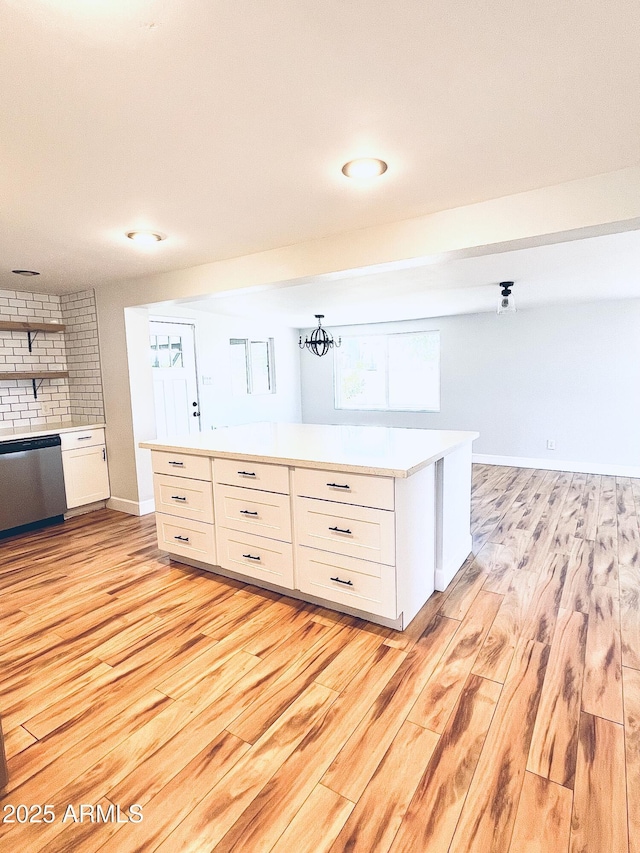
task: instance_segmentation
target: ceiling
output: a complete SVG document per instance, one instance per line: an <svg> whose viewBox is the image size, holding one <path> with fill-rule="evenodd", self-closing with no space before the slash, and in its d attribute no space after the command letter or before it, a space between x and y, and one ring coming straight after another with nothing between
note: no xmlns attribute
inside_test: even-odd
<svg viewBox="0 0 640 853"><path fill-rule="evenodd" d="M320 276L303 282L231 292L172 304L167 310L179 313L179 306L219 314L257 318L297 328L307 328L316 325L315 314L322 313L324 326L369 323L491 311L496 310L500 293L497 282L514 280L513 293L518 309L568 302L586 302L604 299L640 298L640 230L473 257L439 259L427 264L401 265L390 264L381 269Z"/></svg>
<svg viewBox="0 0 640 853"><path fill-rule="evenodd" d="M521 0L401 0L400 4L368 0L4 0L0 8L0 81L0 288L25 289L25 281L10 273L13 268L39 269L38 291L66 292L128 277L181 268L428 213L626 167L640 162L640 38L640 4L635 0L584 0L580 3ZM339 169L346 160L365 155L384 157L390 168L377 182L364 187L344 178ZM168 239L144 251L125 238L124 232L137 228L161 230Z"/></svg>

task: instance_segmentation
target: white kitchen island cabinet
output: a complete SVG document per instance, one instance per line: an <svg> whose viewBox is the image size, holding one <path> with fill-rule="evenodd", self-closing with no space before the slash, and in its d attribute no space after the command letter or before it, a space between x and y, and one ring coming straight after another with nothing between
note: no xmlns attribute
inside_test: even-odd
<svg viewBox="0 0 640 853"><path fill-rule="evenodd" d="M471 444L478 434L474 432L300 424L257 424L217 429L208 434L140 443L152 451L159 547L180 561L402 630L406 627L435 589L444 590L470 553Z"/></svg>

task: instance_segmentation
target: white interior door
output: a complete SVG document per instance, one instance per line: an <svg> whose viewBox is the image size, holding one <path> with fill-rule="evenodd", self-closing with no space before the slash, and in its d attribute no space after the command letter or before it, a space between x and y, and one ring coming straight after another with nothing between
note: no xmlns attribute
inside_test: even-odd
<svg viewBox="0 0 640 853"><path fill-rule="evenodd" d="M154 380L153 384L157 432L157 438L167 438L200 432L200 415L196 366L194 325L184 323L158 321L154 320L149 322L150 334L150 350Z"/></svg>

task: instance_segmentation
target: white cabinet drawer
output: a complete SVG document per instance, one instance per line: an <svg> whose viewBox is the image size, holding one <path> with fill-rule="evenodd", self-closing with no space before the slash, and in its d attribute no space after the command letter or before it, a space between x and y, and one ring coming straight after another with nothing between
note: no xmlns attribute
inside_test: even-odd
<svg viewBox="0 0 640 853"><path fill-rule="evenodd" d="M213 490L210 482L166 475L156 474L154 478L154 494L156 511L180 517L213 524L214 520L213 511Z"/></svg>
<svg viewBox="0 0 640 853"><path fill-rule="evenodd" d="M161 513L156 513L156 523L159 548L168 552L193 558L211 564L216 564L214 525L179 518Z"/></svg>
<svg viewBox="0 0 640 853"><path fill-rule="evenodd" d="M300 591L326 600L355 608L370 613L394 619L397 618L396 573L394 567L351 558L341 555L331 554L304 547L299 545L296 550L296 560L298 587Z"/></svg>
<svg viewBox="0 0 640 853"><path fill-rule="evenodd" d="M395 565L395 532L394 513L387 511L356 506L333 503L300 497L295 497L297 540L299 544L314 548L390 565Z"/></svg>
<svg viewBox="0 0 640 853"><path fill-rule="evenodd" d="M166 474L206 481L211 481L211 459L207 457L180 453L172 453L161 451L152 451L152 464L153 472L157 474Z"/></svg>
<svg viewBox="0 0 640 853"><path fill-rule="evenodd" d="M290 589L294 589L293 570L293 549L291 544L269 539L244 532L239 532L218 527L217 533L218 545L218 564L224 568L255 579L261 579Z"/></svg>
<svg viewBox="0 0 640 853"><path fill-rule="evenodd" d="M62 451L105 444L105 433L103 428L95 428L93 429L80 430L71 432L64 432L60 434L61 444Z"/></svg>
<svg viewBox="0 0 640 853"><path fill-rule="evenodd" d="M215 484L214 489L214 497L216 524L223 527L239 531L244 530L255 534L289 542L291 541L291 518L289 496L238 487Z"/></svg>
<svg viewBox="0 0 640 853"><path fill-rule="evenodd" d="M369 475L344 473L326 470L319 470L303 468L295 468L294 473L295 495L388 510L394 510L394 480L390 477L380 477Z"/></svg>
<svg viewBox="0 0 640 853"><path fill-rule="evenodd" d="M233 459L215 458L213 467L215 483L251 488L285 494L289 494L289 469L285 466L273 465Z"/></svg>

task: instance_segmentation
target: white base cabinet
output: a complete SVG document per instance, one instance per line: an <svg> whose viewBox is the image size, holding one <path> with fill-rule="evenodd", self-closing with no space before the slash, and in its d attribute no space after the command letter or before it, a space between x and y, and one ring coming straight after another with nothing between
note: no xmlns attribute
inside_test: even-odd
<svg viewBox="0 0 640 853"><path fill-rule="evenodd" d="M110 490L104 433L104 429L99 428L61 434L62 459L67 505L68 509L74 508L104 500L110 497Z"/></svg>

